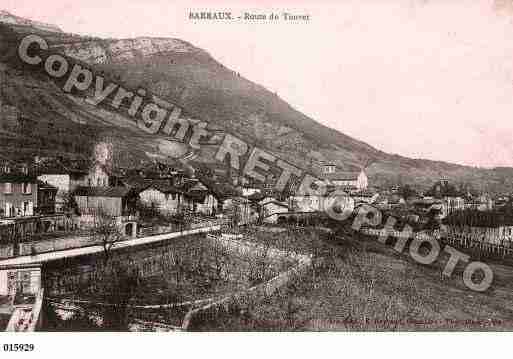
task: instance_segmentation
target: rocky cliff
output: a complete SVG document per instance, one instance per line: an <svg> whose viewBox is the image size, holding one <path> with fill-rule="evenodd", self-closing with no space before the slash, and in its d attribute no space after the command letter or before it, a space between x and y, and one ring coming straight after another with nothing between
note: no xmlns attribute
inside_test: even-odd
<svg viewBox="0 0 513 359"><path fill-rule="evenodd" d="M18 25L31 27L40 30L51 32L63 32L60 28L55 25L37 21L26 19L12 14L4 10L0 10L0 22L11 25Z"/></svg>
<svg viewBox="0 0 513 359"><path fill-rule="evenodd" d="M366 166L372 184L384 186L400 183L414 183L425 189L441 176L460 182L470 183L479 189L497 192L513 190L510 179L513 169L484 170L442 162L408 158L382 152L365 143L322 125L300 112L271 92L220 64L207 52L181 40L160 38L102 39L49 31L33 24L26 25L18 20L15 25L0 26L0 44L3 39L5 53L10 53L20 37L38 30L47 40L53 49L88 64L100 73L131 89L142 88L166 101L185 109L181 115L208 122L210 129L230 132L279 156L303 168L318 171L321 161L335 162L343 170L356 170ZM0 97L5 105L16 107L25 117L36 120L39 127L52 127L54 135L60 131L84 141L106 135L113 138L126 161L169 157L170 151L185 152L182 147L168 144L164 138L146 135L135 126L128 125L123 113L111 109L93 107L80 98L66 94L47 77L28 71L4 57L0 57L0 74L3 78ZM44 149L45 144L37 140L39 132L29 136L3 129L3 135L13 147L17 137L30 142L24 148ZM212 149L207 146L202 149L199 161L212 161ZM66 140L69 154L77 153L76 140Z"/></svg>

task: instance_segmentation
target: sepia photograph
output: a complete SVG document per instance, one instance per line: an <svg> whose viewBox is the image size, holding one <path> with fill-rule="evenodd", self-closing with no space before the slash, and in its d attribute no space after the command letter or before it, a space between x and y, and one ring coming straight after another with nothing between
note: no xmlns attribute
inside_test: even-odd
<svg viewBox="0 0 513 359"><path fill-rule="evenodd" d="M69 1L0 0L0 332L1 349L5 353L38 351L38 343L21 333L44 332L54 342L73 332L107 338L115 332L126 342L149 336L158 343L196 338L197 332L230 333L232 342L245 333L277 333L308 344L306 331L321 336L336 333L335 341L358 333L368 340L394 332L407 340L418 334L493 333L502 335L513 332L513 0L234 1L213 3L157 0ZM248 336L243 345L255 345L256 336ZM85 344L74 335L76 349Z"/></svg>

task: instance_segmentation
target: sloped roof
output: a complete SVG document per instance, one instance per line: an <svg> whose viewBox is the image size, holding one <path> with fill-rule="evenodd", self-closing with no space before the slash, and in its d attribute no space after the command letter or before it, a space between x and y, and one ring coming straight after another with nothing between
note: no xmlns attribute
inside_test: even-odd
<svg viewBox="0 0 513 359"><path fill-rule="evenodd" d="M152 180L141 178L143 177L137 176L129 176L123 178L123 181L126 185L135 189L143 190L147 188L152 182Z"/></svg>
<svg viewBox="0 0 513 359"><path fill-rule="evenodd" d="M334 181L332 180L347 180L345 181L352 180L357 180L358 176L359 176L360 172L345 172L337 171L339 172L322 174L320 178Z"/></svg>
<svg viewBox="0 0 513 359"><path fill-rule="evenodd" d="M64 165L60 160L54 160L50 162L37 165L37 173L40 175L59 175L66 174L85 175L89 171L79 165L77 167L73 167Z"/></svg>
<svg viewBox="0 0 513 359"><path fill-rule="evenodd" d="M200 182L195 182L194 185L189 188L189 191L200 191L205 192L203 191L208 191L208 187L202 183Z"/></svg>
<svg viewBox="0 0 513 359"><path fill-rule="evenodd" d="M402 201L400 200L404 200L404 198L399 195L395 194L391 194L388 198L388 203L391 204L398 204Z"/></svg>
<svg viewBox="0 0 513 359"><path fill-rule="evenodd" d="M242 203L248 203L250 202L247 198L239 196L235 196L227 198L227 200L232 200L233 202Z"/></svg>
<svg viewBox="0 0 513 359"><path fill-rule="evenodd" d="M273 199L274 200L267 201L261 204L263 206L269 205L270 204L274 204L282 207L289 208L288 204L281 202L277 200Z"/></svg>
<svg viewBox="0 0 513 359"><path fill-rule="evenodd" d="M39 180L37 181L38 185L38 189L43 190L47 190L58 191L58 188L52 185L42 181Z"/></svg>
<svg viewBox="0 0 513 359"><path fill-rule="evenodd" d="M513 226L513 212L506 210L481 211L472 209L465 210L451 213L443 220L443 224L450 225L463 226L488 227Z"/></svg>
<svg viewBox="0 0 513 359"><path fill-rule="evenodd" d="M187 192L186 196L192 199L197 202L204 202L206 197L209 193L206 191L193 191L188 193Z"/></svg>
<svg viewBox="0 0 513 359"><path fill-rule="evenodd" d="M368 190L362 190L354 194L354 196L367 197L372 197L377 193L371 190L367 189Z"/></svg>
<svg viewBox="0 0 513 359"><path fill-rule="evenodd" d="M332 195L345 196L343 195L349 196L349 194L347 190L348 188L346 187L354 187L355 190L357 188L353 186L334 186L336 187L328 188L326 191L325 195L328 196Z"/></svg>
<svg viewBox="0 0 513 359"><path fill-rule="evenodd" d="M150 181L146 183L142 190L146 190L152 188L159 191L163 193L173 193L175 194L184 193L184 191L178 187L170 184L166 181L160 181L154 180L156 181Z"/></svg>
<svg viewBox="0 0 513 359"><path fill-rule="evenodd" d="M33 176L21 174L13 173L4 173L0 174L0 183L37 183L37 178Z"/></svg>
<svg viewBox="0 0 513 359"><path fill-rule="evenodd" d="M126 187L78 187L73 193L74 196L100 197L110 197L114 198L121 197L126 197L133 189Z"/></svg>
<svg viewBox="0 0 513 359"><path fill-rule="evenodd" d="M252 201L260 201L266 197L268 196L264 193L260 192L257 192L252 194L246 197Z"/></svg>
<svg viewBox="0 0 513 359"><path fill-rule="evenodd" d="M434 198L453 197L457 197L462 196L462 193L458 190L456 188L453 184L447 182L437 181L431 188L430 190L426 192L426 195L436 197Z"/></svg>
<svg viewBox="0 0 513 359"><path fill-rule="evenodd" d="M358 189L356 186L352 185L338 185L340 186L335 186L329 191L339 191L348 192L357 191Z"/></svg>

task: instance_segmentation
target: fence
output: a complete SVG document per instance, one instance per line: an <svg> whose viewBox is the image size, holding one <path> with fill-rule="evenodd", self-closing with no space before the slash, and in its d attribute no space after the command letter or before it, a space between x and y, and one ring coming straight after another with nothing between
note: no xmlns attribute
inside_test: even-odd
<svg viewBox="0 0 513 359"><path fill-rule="evenodd" d="M513 244L512 237L505 235L499 229L491 228L470 227L466 229L462 228L449 228L445 227L441 230L434 230L431 234L423 233L416 233L403 231L369 228L364 228L359 232L372 236L376 236L387 235L394 238L419 238L426 237L434 238L439 241L443 241L464 248L469 248L477 250L484 253L497 254L503 257L513 255Z"/></svg>
<svg viewBox="0 0 513 359"><path fill-rule="evenodd" d="M40 289L36 296L34 303L32 305L28 305L16 306L12 314L9 322L6 329L7 332L33 332L37 330L41 326L42 322L43 310L42 311L44 296L44 290Z"/></svg>
<svg viewBox="0 0 513 359"><path fill-rule="evenodd" d="M247 302L252 299L269 297L279 289L288 284L292 279L303 275L312 264L312 257L305 255L282 251L274 248L270 250L270 256L275 258L280 257L292 257L297 260L297 264L288 270L279 274L267 282L259 284L239 293L233 294L199 308L192 309L186 315L182 324L182 330L195 330L203 318L214 320L221 314L229 312L231 307L236 306L240 303ZM235 251L240 253L257 252L264 250L263 246L248 242L243 242L226 238L209 235L209 238L216 241L221 245L231 251Z"/></svg>

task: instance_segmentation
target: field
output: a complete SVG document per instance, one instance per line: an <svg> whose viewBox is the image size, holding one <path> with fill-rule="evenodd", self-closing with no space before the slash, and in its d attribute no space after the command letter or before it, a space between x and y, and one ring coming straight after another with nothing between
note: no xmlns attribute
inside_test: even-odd
<svg viewBox="0 0 513 359"><path fill-rule="evenodd" d="M278 247L286 247L314 255L316 264L308 275L292 283L278 294L259 302L247 303L240 311L241 315L221 318L218 322L206 325L204 330L276 330L280 331L371 330L383 331L396 330L442 330L446 331L461 330L513 330L513 268L502 264L486 262L493 268L495 279L491 288L482 293L471 291L464 286L460 266L450 279L440 276L448 258L442 257L431 266L419 265L405 254L398 254L393 249L370 238L351 234L329 236L313 229L290 228L286 232L271 234L257 231L251 234L258 240L272 242Z"/></svg>
<svg viewBox="0 0 513 359"><path fill-rule="evenodd" d="M481 293L470 290L464 284L462 278L463 267L458 265L450 278L441 276L449 256L442 255L433 265L422 265L414 262L407 252L397 254L389 243L383 244L370 237L359 235L346 230L334 234L318 228L284 227L273 230L263 226L244 229L244 240L258 243L264 248L277 248L286 252L312 255L313 265L307 273L293 280L272 295L246 298L235 303L234 307L201 320L193 329L201 331L385 331L437 331L462 331L513 330L513 267L496 261L480 259L490 265L494 273L494 282L488 290ZM169 250L175 255L164 262L164 270L137 280L135 286L127 287L132 294L126 300L132 304L164 304L211 298L220 298L264 282L291 265L284 263L276 268L265 258L237 258L204 240L192 241L176 241ZM128 317L178 325L190 307L172 309L128 311ZM102 330L88 324L83 328L80 320L52 330ZM120 298L102 298L105 303ZM142 257L151 253L141 252Z"/></svg>
<svg viewBox="0 0 513 359"><path fill-rule="evenodd" d="M182 319L192 306L197 306L245 291L251 287L264 283L295 264L295 260L287 256L276 256L270 247L259 246L257 250L252 244L232 239L230 245L223 245L214 238L202 236L189 236L173 240L168 243L112 256L107 263L103 263L103 256L88 264L79 261L73 265L63 268L58 266L52 273L51 283L47 287L48 296L54 301L75 300L84 310L66 323L51 313L46 330L126 330L128 323L138 320L181 326ZM99 327L89 322L87 318L92 316L108 318L108 326ZM66 287L62 293L51 289Z"/></svg>

